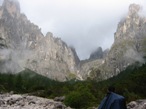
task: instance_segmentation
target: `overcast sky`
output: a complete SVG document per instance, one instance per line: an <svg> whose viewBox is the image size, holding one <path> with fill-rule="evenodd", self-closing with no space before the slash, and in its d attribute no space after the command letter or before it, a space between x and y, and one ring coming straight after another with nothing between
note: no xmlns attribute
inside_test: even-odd
<svg viewBox="0 0 146 109"><path fill-rule="evenodd" d="M136 3L141 5L145 10L146 6L146 0L19 0L21 7L21 12L25 13L29 20L34 23L40 27L44 35L48 32L52 32L54 35L54 37L59 37L64 41L70 46L74 46L80 59L84 59L89 57L90 53L96 49L97 47L101 46L103 49L110 48L114 40L114 33L116 30L118 22L127 14L129 5L132 3Z"/></svg>

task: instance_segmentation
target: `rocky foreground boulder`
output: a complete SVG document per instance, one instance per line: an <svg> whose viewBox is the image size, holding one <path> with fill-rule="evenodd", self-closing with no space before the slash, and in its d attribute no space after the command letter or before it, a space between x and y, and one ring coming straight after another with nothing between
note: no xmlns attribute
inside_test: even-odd
<svg viewBox="0 0 146 109"><path fill-rule="evenodd" d="M65 106L62 102L58 102L53 100L48 99L34 96L30 96L26 94L22 95L14 94L0 94L0 109L72 109L69 107Z"/></svg>
<svg viewBox="0 0 146 109"><path fill-rule="evenodd" d="M65 98L64 97L58 98L60 97L56 97L54 100L38 97L34 96L30 96L27 94L19 95L21 94L14 94L8 93L6 94L0 94L0 109L73 109L71 108L66 106L61 102L59 101L63 101L61 100ZM127 109L146 109L146 99L142 99L144 100L131 101L131 102L127 104ZM98 109L94 107L93 109Z"/></svg>
<svg viewBox="0 0 146 109"><path fill-rule="evenodd" d="M130 102L127 106L127 109L146 109L146 99L144 100L139 100Z"/></svg>

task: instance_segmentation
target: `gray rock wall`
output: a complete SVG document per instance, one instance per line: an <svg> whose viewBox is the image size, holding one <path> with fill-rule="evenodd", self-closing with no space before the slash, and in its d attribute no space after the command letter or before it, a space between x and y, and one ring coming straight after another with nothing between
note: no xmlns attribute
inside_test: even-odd
<svg viewBox="0 0 146 109"><path fill-rule="evenodd" d="M114 35L114 42L110 50L104 60L102 64L91 71L91 73L99 74L98 75L97 80L101 79L106 79L114 76L118 74L122 71L128 66L136 62L144 63L146 61L142 58L144 57L146 52L145 47L146 32L143 30L146 30L146 18L139 15L140 7L140 6L136 4L132 4L129 6L129 10L128 15L119 22L117 29Z"/></svg>
<svg viewBox="0 0 146 109"><path fill-rule="evenodd" d="M79 60L75 52L75 49L73 52L72 48L68 47L66 43L64 42L59 38L55 38L52 33L49 33L45 36L42 34L41 29L37 26L30 22L24 14L20 13L20 6L18 2L13 0L4 0L3 4L0 7L0 72L9 72L13 73L18 72L24 70L24 68L28 68L52 79L63 81L68 80L66 79L76 78L77 74L77 68Z"/></svg>

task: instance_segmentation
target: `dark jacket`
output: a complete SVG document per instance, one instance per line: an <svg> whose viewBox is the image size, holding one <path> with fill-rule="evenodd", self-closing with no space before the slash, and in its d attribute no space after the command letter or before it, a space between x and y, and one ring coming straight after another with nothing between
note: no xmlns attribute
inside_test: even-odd
<svg viewBox="0 0 146 109"><path fill-rule="evenodd" d="M107 95L102 101L99 107L97 108L100 109L127 109L125 99L124 97L115 93L111 92L107 94Z"/></svg>

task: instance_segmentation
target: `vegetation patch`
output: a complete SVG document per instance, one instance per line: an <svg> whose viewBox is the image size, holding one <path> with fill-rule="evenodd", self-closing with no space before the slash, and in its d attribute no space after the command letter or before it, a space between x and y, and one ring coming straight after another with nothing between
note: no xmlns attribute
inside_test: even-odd
<svg viewBox="0 0 146 109"><path fill-rule="evenodd" d="M67 106L71 106L73 108L82 109L86 109L93 106L98 106L103 98L106 94L108 86L113 85L116 87L116 92L121 95L125 96L127 102L131 102L130 101L139 99L146 98L146 85L145 87L146 81L146 64L140 65L139 67L136 63L136 65L129 66L126 70L122 72L118 75L109 79L104 81L98 82L89 78L85 81L78 81L74 79L66 82L60 82L49 79L46 77L40 75L28 69L24 71L17 74L4 73L0 73L0 92L4 92L3 93L7 92L14 91L14 93L27 93L31 95L41 96L42 97L49 98L53 98L59 96L64 96L66 97L64 101L64 102Z"/></svg>

